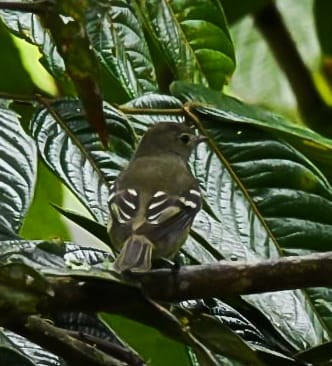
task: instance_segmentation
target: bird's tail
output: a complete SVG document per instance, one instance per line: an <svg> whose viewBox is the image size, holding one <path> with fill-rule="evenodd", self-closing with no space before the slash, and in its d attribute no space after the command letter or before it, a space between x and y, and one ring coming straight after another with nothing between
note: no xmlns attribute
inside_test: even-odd
<svg viewBox="0 0 332 366"><path fill-rule="evenodd" d="M124 244L119 254L119 255L114 263L114 267L117 271L122 272L128 270L135 272L145 272L150 270L151 266L151 259L153 246L154 246L152 242L144 236L140 235L131 235Z"/></svg>

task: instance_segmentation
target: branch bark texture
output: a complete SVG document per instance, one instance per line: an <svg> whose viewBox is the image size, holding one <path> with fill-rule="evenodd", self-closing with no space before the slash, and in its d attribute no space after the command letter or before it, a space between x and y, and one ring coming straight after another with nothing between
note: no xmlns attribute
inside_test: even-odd
<svg viewBox="0 0 332 366"><path fill-rule="evenodd" d="M177 271L170 269L158 269L142 274L132 274L127 278L134 285L126 287L116 282L93 279L88 279L84 282L71 278L51 278L56 295L51 301L55 309L60 310L100 311L120 312L125 306L129 312L137 313L136 301L141 302L145 295L153 299L167 301L178 301L199 298L219 297L313 287L332 287L332 251L301 256L293 256L253 263L223 261L211 264L188 266L183 266Z"/></svg>

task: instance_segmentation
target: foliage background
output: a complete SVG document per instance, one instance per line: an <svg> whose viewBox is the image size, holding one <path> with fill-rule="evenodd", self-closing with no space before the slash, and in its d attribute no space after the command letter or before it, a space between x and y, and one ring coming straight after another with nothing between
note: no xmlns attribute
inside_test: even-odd
<svg viewBox="0 0 332 366"><path fill-rule="evenodd" d="M330 250L331 224L327 214L331 210L330 165L331 140L302 127L307 118L301 116L295 104L296 97L261 36L253 28L253 18L249 15L267 1L253 1L248 9L245 1L238 1L235 8L234 2L224 0L222 4L229 21L237 58L237 68L225 90L251 104L260 105L284 115L286 119L274 115L246 104L241 105L215 91L183 84L174 84L170 93L183 101L192 100L205 102L214 106L201 107L196 111L204 122L204 127L213 137L218 158L200 150L193 163L194 170L200 179L211 206L206 212L220 212L222 207L222 225L204 213L197 220L197 230L193 238L206 249L197 252L192 243L188 243L189 252L204 261L235 257L248 259L268 258L287 253L299 253L318 250ZM330 293L327 288L320 291L310 290L303 295L298 292L279 295L275 294L254 295L246 297L247 303L253 305L269 318L275 329L260 329L263 333L276 332L275 338L287 339L293 354L330 341L331 328ZM314 24L324 24L322 17L326 9L321 10L321 2L278 0L277 4L324 102L328 107L332 101L328 72L329 50L325 28L318 26L318 37ZM30 96L34 93L57 95L56 83L37 61L36 49L14 36L2 24L0 31L0 68L5 71L0 79L0 88L2 95ZM59 237L65 240L71 239L73 229L49 203L63 206L65 189L63 183L46 169L44 163L40 160L35 195L20 234L26 239L47 239ZM152 365L191 364L186 347L168 339L151 329L114 316L108 319L108 323L147 359L152 359ZM123 91L119 94L103 86L109 101L126 102L142 93L134 90ZM21 102L10 106L21 115L22 126L27 130L34 108ZM222 163L228 167L223 174L223 183L209 179L204 172L218 172ZM72 85L66 80L61 80L62 94L69 95L74 94ZM172 56L164 50L155 49L154 64L157 57L161 71L164 66L159 57L162 52L165 59ZM239 196L231 202L239 205L235 210L224 202L229 192ZM131 105L158 105L158 100L152 98L148 101L141 100ZM241 122L239 129L220 123L227 119ZM160 89L168 94L167 88L170 75L166 73L166 79L162 79ZM236 222L236 209L244 212L243 217L249 216L242 222ZM266 236L265 240L250 242L250 233L256 239L257 235ZM277 179L273 172L277 172L278 188L274 191L270 181ZM138 132L145 128L138 117L135 122ZM76 199L72 198L68 206L82 208ZM222 85L215 85L213 73L209 83L213 88L220 89ZM100 54L101 64L108 64L107 54ZM213 225L205 243L206 224ZM246 188L239 193L233 186L240 183ZM217 191L222 193L222 200L214 205ZM253 199L259 210L259 214L250 208ZM159 351L167 345L168 351L162 357ZM237 361L224 359L225 363L237 365ZM264 217L269 230L261 223L260 216ZM181 62L175 73L180 78ZM269 233L273 229L277 244ZM149 123L154 117L143 116ZM292 233L299 233L298 238L293 238ZM106 79L110 85L116 80ZM284 304L280 318L280 304ZM96 25L91 22L91 33ZM263 171L267 178L260 179ZM299 18L302 22L295 22L293 18ZM31 64L26 61L32 59L36 61ZM330 358L328 351L324 362ZM320 121L325 117L318 113ZM90 239L81 235L85 242ZM170 98L166 104L175 102ZM297 123L288 123L288 118ZM257 165L257 160L261 160L262 165ZM224 240L220 244L221 233ZM239 240L241 245L233 245ZM239 136L234 139L234 132ZM261 151L257 148L264 145Z"/></svg>

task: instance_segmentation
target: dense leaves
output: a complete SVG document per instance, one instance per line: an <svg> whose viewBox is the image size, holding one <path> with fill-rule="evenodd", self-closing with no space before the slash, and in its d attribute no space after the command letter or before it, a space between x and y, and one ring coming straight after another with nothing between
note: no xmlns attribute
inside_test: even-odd
<svg viewBox="0 0 332 366"><path fill-rule="evenodd" d="M146 42L144 40L143 30L138 17L127 1L118 1L105 6L105 2L101 2L87 12L87 32L93 46L106 72L116 81L120 81L127 95L132 98L140 95L146 92L157 90L156 79L154 69Z"/></svg>
<svg viewBox="0 0 332 366"><path fill-rule="evenodd" d="M235 6L228 1L154 1L94 0L81 2L79 7L72 1L59 0L55 2L15 2L14 7L25 6L25 12L0 9L1 20L11 32L37 46L42 54L42 62L57 80L62 97L56 100L38 97L40 104L30 121L29 138L20 125L19 115L3 102L0 109L0 269L1 305L7 303L8 313L3 312L1 325L16 312L27 314L38 313L40 300L54 296L50 278L80 279L81 286L90 281L109 284L113 290L107 295L114 312L131 320L104 314L102 325L95 315L80 313L63 313L53 317L55 324L75 331L93 334L130 352L131 348L111 329L114 323L119 334L134 343L148 361L152 352L145 344L169 345L174 353L170 359L153 354L153 365L164 366L178 360L184 365L298 365L304 362L325 364L331 358L329 348L332 332L331 309L331 290L325 288L267 293L226 300L228 305L219 299L199 299L168 305L153 301L128 277L125 281L112 271L113 253L87 247L89 242L67 243L59 238L48 241L29 241L18 238L18 234L33 198L37 164L35 144L44 163L79 199L92 215L92 219L70 210L54 206L60 212L109 245L106 228L109 213L107 204L108 186L130 160L138 140L151 124L162 121L191 122L209 141L195 152L190 162L204 196L204 204L194 223L190 237L183 248L184 261L189 264L214 262L221 259L254 262L296 253L331 250L332 229L331 140L256 106L251 106L220 93L235 69L235 55L222 4L232 22L267 5L268 1L237 1ZM65 361L12 332L4 329L1 334L0 359L8 364L37 365L66 365ZM315 0L316 23L323 51L329 56L329 31L324 1ZM104 145L100 141L98 123L106 116L106 131L101 135ZM263 91L255 68L249 75ZM28 10L30 5L39 7L39 16ZM75 95L74 84L82 100L65 98ZM26 226L38 224L32 215ZM99 83L105 100L102 107ZM246 26L245 37L252 37ZM164 334L159 337L151 327ZM242 34L234 32L238 41ZM136 326L132 320L145 325Z"/></svg>
<svg viewBox="0 0 332 366"><path fill-rule="evenodd" d="M172 2L151 0L144 3L143 12L152 34L155 41L162 50L169 65L177 79L201 83L206 83L215 89L221 89L227 77L233 72L235 64L235 60L233 48L222 9L218 3L213 1L196 1L194 5L189 1L176 1Z"/></svg>

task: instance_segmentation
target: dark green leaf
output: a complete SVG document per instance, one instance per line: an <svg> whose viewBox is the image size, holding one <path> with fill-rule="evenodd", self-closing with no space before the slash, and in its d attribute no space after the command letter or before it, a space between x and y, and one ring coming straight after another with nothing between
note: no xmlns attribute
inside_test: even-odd
<svg viewBox="0 0 332 366"><path fill-rule="evenodd" d="M201 236L196 238L200 243L200 237L205 239L210 246L227 258L235 257L244 258L274 257L278 255L278 248L259 214L252 209L252 202L238 187L237 182L222 165L218 155L212 154L202 146L193 162L193 167L206 192L206 197L215 217L221 218L221 224L206 212L202 211L195 222L194 230ZM256 296L252 296L248 299L258 306L298 349L318 343L325 337L324 329L301 293L288 291L281 294L267 294ZM218 146L223 143L228 145L229 154L236 156L235 151L238 155L238 164L245 156L240 149L247 146L236 142L239 135L242 142L245 137L237 134L237 127L234 134L231 125L219 123L217 127L213 119L208 127L218 144L215 153L219 150ZM317 171L304 157L289 146L275 140L263 132L258 135L259 146L265 141L260 151L270 157L271 149L269 143L275 144L278 148L276 154L280 154L312 172L315 178ZM139 107L167 107L172 108L181 105L175 98L149 95L132 102L130 106ZM150 115L142 113L142 115L134 115L134 125L141 130L145 130L149 124L159 120L182 120L181 116L164 115ZM188 253L198 261L207 261L213 260L213 254L208 255L200 245L193 246L190 241L185 248ZM322 174L317 179L318 184L312 186L313 193L325 194L329 192L325 181L321 181ZM242 131L248 132L247 143L251 143L257 139L256 132L248 127ZM225 133L225 137L229 140L223 141L220 135L220 127ZM284 317L282 312L287 310L291 318ZM249 162L256 156L250 155ZM292 326L287 324L292 320ZM267 167L262 165L263 171ZM293 183L298 184L296 178ZM235 136L235 142L231 141ZM304 188L308 187L304 183ZM223 217L227 217L226 221Z"/></svg>
<svg viewBox="0 0 332 366"><path fill-rule="evenodd" d="M32 199L35 185L36 167L37 159L35 145L31 138L26 135L19 122L18 117L14 112L0 105L0 122L1 126L0 133L0 237L6 238L15 236L18 232L22 224L23 219L28 209Z"/></svg>
<svg viewBox="0 0 332 366"><path fill-rule="evenodd" d="M246 106L232 99L224 98L229 104L225 104L221 107L202 107L198 108L204 121L204 127L208 129L214 154L201 147L195 165L196 175L202 179L208 200L223 224L221 225L201 210L194 227L209 243L217 248L226 258L255 259L276 257L281 254L281 246L317 249L317 244L326 249L330 248L331 238L331 224L321 212L320 207L323 201L327 207L331 206L331 188L322 173L298 151L264 131L257 129L259 119L247 118L253 111L249 108L247 114L242 113ZM299 291L286 291L282 293L252 295L246 298L262 311L272 322L299 350L319 343L327 338L327 327L316 313L307 297ZM200 100L197 91L193 85L194 101ZM189 86L181 95L188 101ZM267 129L268 123L260 121L262 128ZM209 102L215 104L214 100L205 98L204 102ZM276 123L271 113L271 124ZM283 123L282 127L286 130L287 126ZM283 315L287 311L289 318ZM201 93L203 98L208 94ZM269 114L265 114L266 121Z"/></svg>
<svg viewBox="0 0 332 366"><path fill-rule="evenodd" d="M97 267L109 257L109 253L96 249L79 246L75 244L66 242L55 242L18 240L1 241L0 252L0 258L3 263L22 263L37 270L46 275L50 274L59 275L71 275L75 270L77 275L79 271L84 271L88 277L88 270L93 266Z"/></svg>
<svg viewBox="0 0 332 366"><path fill-rule="evenodd" d="M66 366L67 364L61 359L57 356L49 352L25 338L6 329L3 329L0 333L0 342L3 348L0 351L0 359L2 365L19 366ZM7 349L3 349L5 346Z"/></svg>
<svg viewBox="0 0 332 366"><path fill-rule="evenodd" d="M306 290L306 292L310 297L316 309L329 332L329 338L332 339L332 306L331 302L332 296L332 288L311 288Z"/></svg>
<svg viewBox="0 0 332 366"><path fill-rule="evenodd" d="M109 105L105 104L104 111L111 142L111 151L104 150L97 135L86 122L80 103L76 100L64 100L53 103L51 108L57 117L57 121L48 109L42 109L36 114L31 123L31 130L43 159L47 164L68 186L91 212L99 223L106 225L108 218L108 208L107 204L108 192L108 183L114 179L132 154L135 138L132 130L125 117Z"/></svg>
<svg viewBox="0 0 332 366"><path fill-rule="evenodd" d="M108 257L108 253L88 248L83 248L67 243L65 255L58 255L51 247L49 253L43 242L13 241L3 242L1 248L1 254L4 259L5 256L8 263L4 268L14 268L15 265L19 268L35 268L41 273L47 275L56 275L67 276L90 279L108 280L110 285L114 284L114 294L119 293L114 296L125 296L130 306L115 306L115 312L156 328L167 335L177 340L194 348L204 359L207 366L217 366L218 364L209 349L199 342L177 318L167 309L147 298L136 284L133 285L118 278L113 276L110 271L105 271L105 261ZM33 301L29 298L25 297L12 297L15 301L26 300ZM21 307L30 305L23 303ZM2 297L7 294L2 292ZM14 284L21 279L19 278L15 283L15 277Z"/></svg>
<svg viewBox="0 0 332 366"><path fill-rule="evenodd" d="M111 246L110 240L107 231L106 226L104 225L99 224L99 223L79 214L69 210L63 209L62 208L55 205L52 206L63 215L72 221L92 234L103 242L110 246Z"/></svg>
<svg viewBox="0 0 332 366"><path fill-rule="evenodd" d="M326 365L330 365L330 364L332 357L332 342L327 342L299 353L295 356L299 359L315 365L320 365L324 366Z"/></svg>
<svg viewBox="0 0 332 366"><path fill-rule="evenodd" d="M99 315L91 313L75 312L62 312L55 314L52 318L54 325L61 328L68 329L96 338L96 337L105 342L112 344L116 347L121 347L124 352L122 355L123 359L119 357L122 361L126 361L126 364L132 365L143 366L143 362L140 356L126 343L120 338L110 326L100 319Z"/></svg>
<svg viewBox="0 0 332 366"><path fill-rule="evenodd" d="M203 103L205 106L201 108L197 108L197 112L202 113L202 118L207 115L211 118L215 117L219 120L233 122L238 122L252 126L256 126L260 129L266 130L284 139L293 145L315 163L332 182L332 140L325 138L309 129L291 122L277 114L263 108L244 103L239 100L203 87L181 82L175 82L172 86L172 93L183 100ZM321 179L325 179L319 170L315 169L317 175L320 175Z"/></svg>
<svg viewBox="0 0 332 366"><path fill-rule="evenodd" d="M103 67L110 77L121 83L122 87L130 98L136 97L147 92L156 91L157 87L154 69L144 35L140 21L135 13L135 9L126 1L116 0L106 5L104 1L96 1L95 6L90 8L86 15L86 21L87 33L91 43Z"/></svg>
<svg viewBox="0 0 332 366"><path fill-rule="evenodd" d="M0 358L1 364L6 365L35 366L38 364L33 361L29 355L24 355L24 353L20 346L15 345L15 340L18 339L24 346L26 340L30 346L34 346L39 349L39 347L34 345L30 342L12 332L5 329L0 330Z"/></svg>
<svg viewBox="0 0 332 366"><path fill-rule="evenodd" d="M248 364L259 365L265 365L259 359L259 357L252 347L244 341L224 323L212 316L200 311L194 311L184 310L184 308L174 307L173 312L174 314L190 327L192 333L204 344L215 353L224 355Z"/></svg>
<svg viewBox="0 0 332 366"><path fill-rule="evenodd" d="M228 31L223 11L219 3L212 1L197 1L193 4L189 1L173 1L173 2L150 0L145 2L142 12L146 20L146 25L157 43L173 72L176 79L208 84L213 88L220 90L226 80L233 72L235 65L235 60L233 46Z"/></svg>

